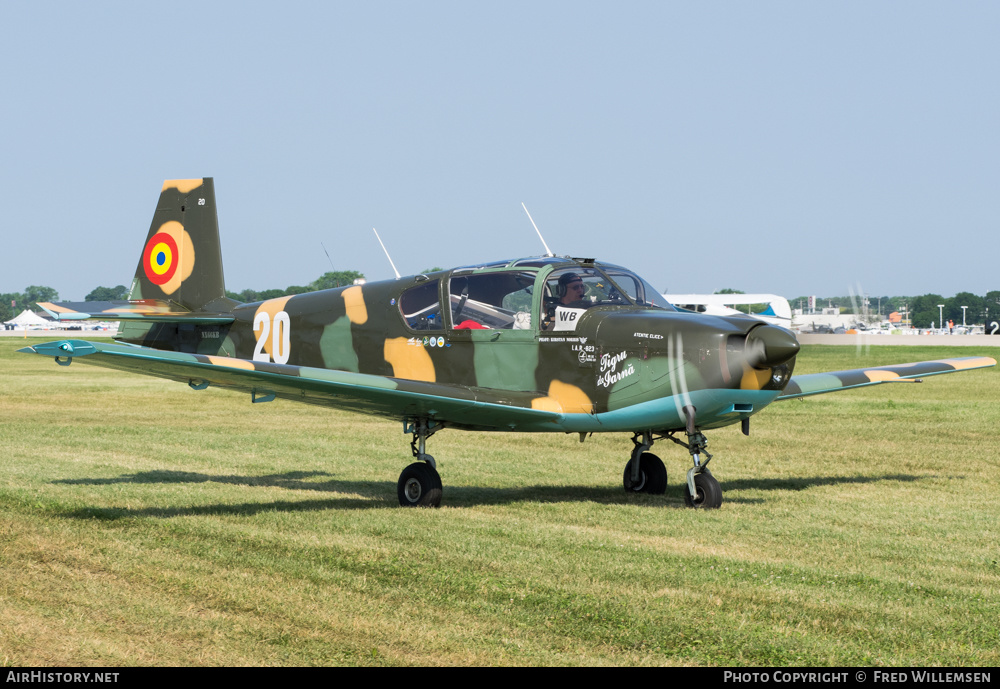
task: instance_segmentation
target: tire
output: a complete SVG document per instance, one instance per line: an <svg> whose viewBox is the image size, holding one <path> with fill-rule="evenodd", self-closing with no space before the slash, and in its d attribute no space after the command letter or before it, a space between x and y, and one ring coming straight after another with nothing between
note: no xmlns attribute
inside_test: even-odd
<svg viewBox="0 0 1000 689"><path fill-rule="evenodd" d="M721 487L717 480L709 473L699 473L694 476L694 480L697 496L693 499L689 492L686 483L684 489L684 496L685 504L689 507L703 509L716 509L720 507L722 503L722 492Z"/></svg>
<svg viewBox="0 0 1000 689"><path fill-rule="evenodd" d="M404 469L400 476L397 487L398 500L400 505L406 507L439 507L442 499L442 483L439 475L435 469L425 462L415 462Z"/></svg>
<svg viewBox="0 0 1000 689"><path fill-rule="evenodd" d="M667 485L667 472L661 459L652 453L643 453L640 457L640 474L638 484L632 486L631 475L631 460L626 464L623 475L623 485L626 491L638 493L644 493L660 495L665 493Z"/></svg>

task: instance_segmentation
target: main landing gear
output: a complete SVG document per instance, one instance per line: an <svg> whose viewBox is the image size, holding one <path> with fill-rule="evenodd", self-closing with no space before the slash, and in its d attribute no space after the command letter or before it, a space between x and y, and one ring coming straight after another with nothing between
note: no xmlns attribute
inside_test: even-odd
<svg viewBox="0 0 1000 689"><path fill-rule="evenodd" d="M654 440L651 431L641 433L635 433L632 439L634 446L631 457L624 470L623 477L623 484L626 491L661 495L665 493L667 482L667 471L659 457L646 451L652 447ZM641 435L642 442L638 441Z"/></svg>
<svg viewBox="0 0 1000 689"><path fill-rule="evenodd" d="M684 493L685 504L690 507L706 509L720 508L722 501L722 487L706 467L713 456L707 452L707 439L697 428L695 421L695 408L689 405L683 408L686 421L685 434L688 442L676 438L676 431L671 431L664 435L654 438L653 431L636 432L632 439L634 446L631 457L624 470L623 484L626 491L656 494L664 494L667 483L667 474L661 459L648 452L656 439L667 439L688 449L694 465L687 473L686 487Z"/></svg>
<svg viewBox="0 0 1000 689"><path fill-rule="evenodd" d="M707 440L696 426L694 406L685 406L683 410L686 421L686 442L676 437L677 431L670 431L663 435L655 436L652 430L634 433L632 440L634 447L630 459L623 472L623 485L626 491L659 495L665 494L667 484L667 471L661 459L649 451L656 440L667 439L688 449L694 465L688 470L684 496L685 504L690 507L706 509L719 508L722 502L722 489L707 467L713 456L707 452ZM405 468L399 477L397 488L399 504L406 507L439 507L442 499L442 484L433 456L426 453L426 439L442 428L443 424L425 419L409 419L404 422L404 431L412 433L411 452L416 461Z"/></svg>
<svg viewBox="0 0 1000 689"><path fill-rule="evenodd" d="M426 453L426 439L442 428L441 424L430 422L424 419L414 421L404 422L404 432L412 432L411 450L414 457L418 460L405 468L401 474L397 486L398 499L401 506L414 507L439 507L442 499L442 483L433 456Z"/></svg>

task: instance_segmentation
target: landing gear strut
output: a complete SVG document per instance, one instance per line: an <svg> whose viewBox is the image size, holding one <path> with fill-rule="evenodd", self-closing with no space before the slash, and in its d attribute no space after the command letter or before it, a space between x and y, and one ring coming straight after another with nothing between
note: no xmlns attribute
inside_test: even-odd
<svg viewBox="0 0 1000 689"><path fill-rule="evenodd" d="M411 450L414 457L418 460L405 468L401 474L397 486L398 499L401 506L416 507L439 507L442 497L442 483L436 468L436 463L433 457L425 452L426 446L426 439L442 428L441 424L421 419L404 423L404 432L412 432Z"/></svg>

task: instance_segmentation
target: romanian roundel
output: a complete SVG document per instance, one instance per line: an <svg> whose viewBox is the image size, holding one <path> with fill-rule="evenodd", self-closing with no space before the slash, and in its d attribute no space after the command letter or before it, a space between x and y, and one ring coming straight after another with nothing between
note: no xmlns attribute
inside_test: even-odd
<svg viewBox="0 0 1000 689"><path fill-rule="evenodd" d="M145 274L150 281L158 285L162 285L170 280L174 275L177 269L179 261L179 253L175 239L170 235L164 232L157 232L146 244L143 257L143 266Z"/></svg>

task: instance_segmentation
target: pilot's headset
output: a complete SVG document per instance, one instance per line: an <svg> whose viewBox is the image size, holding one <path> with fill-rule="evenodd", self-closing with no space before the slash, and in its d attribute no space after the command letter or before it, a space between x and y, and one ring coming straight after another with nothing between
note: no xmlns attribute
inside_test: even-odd
<svg viewBox="0 0 1000 689"><path fill-rule="evenodd" d="M567 272L560 276L556 289L557 297L560 299L566 295L569 283L579 279L582 280L582 277L576 273L572 272Z"/></svg>

